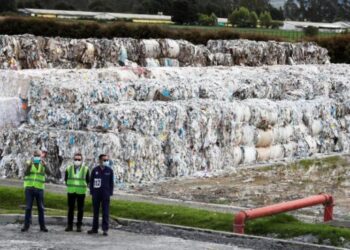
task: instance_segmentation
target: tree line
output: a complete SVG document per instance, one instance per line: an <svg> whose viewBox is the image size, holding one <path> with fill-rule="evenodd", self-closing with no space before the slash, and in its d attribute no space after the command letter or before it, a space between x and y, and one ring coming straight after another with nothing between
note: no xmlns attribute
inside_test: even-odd
<svg viewBox="0 0 350 250"><path fill-rule="evenodd" d="M302 21L323 22L332 22L339 21L350 20L350 0L287 0L284 6L284 13L286 19Z"/></svg>
<svg viewBox="0 0 350 250"><path fill-rule="evenodd" d="M183 16L182 20L178 20L184 23L190 23L198 20L199 14L203 14L209 16L213 13L218 17L227 17L231 14L233 10L243 7L255 12L259 15L261 12L268 11L271 13L273 19L283 20L283 10L275 8L271 5L269 0L0 0L0 11L13 11L17 8L32 8L51 9L74 10L108 12L134 13L151 14L156 14L160 12L166 15L177 16Z"/></svg>
<svg viewBox="0 0 350 250"><path fill-rule="evenodd" d="M175 22L183 24L191 24L195 23L206 24L215 24L215 17L232 17L233 11L237 11L242 7L249 10L250 20L249 25L254 24L255 14L259 17L263 13L268 12L273 20L285 20L283 19L321 22L325 21L330 22L342 20L350 20L350 0L287 0L283 8L277 8L270 4L270 0L0 0L0 12L11 11L16 11L17 8L35 8L50 9L73 10L130 13L156 14L160 12L164 14L173 16Z"/></svg>

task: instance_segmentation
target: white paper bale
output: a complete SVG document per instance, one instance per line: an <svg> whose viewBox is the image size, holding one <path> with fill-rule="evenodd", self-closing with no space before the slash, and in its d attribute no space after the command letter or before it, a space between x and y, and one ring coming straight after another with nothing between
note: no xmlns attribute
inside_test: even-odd
<svg viewBox="0 0 350 250"><path fill-rule="evenodd" d="M159 62L161 66L166 67L180 67L179 61L177 59L167 58L162 58L158 60L160 61Z"/></svg>
<svg viewBox="0 0 350 250"><path fill-rule="evenodd" d="M167 58L178 58L178 57L180 53L180 47L177 41L170 39L162 39L158 41L161 47L162 55Z"/></svg>
<svg viewBox="0 0 350 250"><path fill-rule="evenodd" d="M256 147L243 147L243 163L246 164L252 164L256 162L257 156L257 152L255 148Z"/></svg>
<svg viewBox="0 0 350 250"><path fill-rule="evenodd" d="M283 145L284 149L285 156L286 158L290 158L294 157L295 154L297 150L298 144L294 142L289 142L291 143L285 144Z"/></svg>
<svg viewBox="0 0 350 250"><path fill-rule="evenodd" d="M260 163L262 161L266 161L270 160L271 151L271 147L268 147L264 148L256 148L257 152L257 159Z"/></svg>
<svg viewBox="0 0 350 250"><path fill-rule="evenodd" d="M278 144L279 145L275 145L271 146L270 159L273 160L279 160L284 158L284 149L282 145Z"/></svg>
<svg viewBox="0 0 350 250"><path fill-rule="evenodd" d="M247 125L242 127L242 137L241 144L247 146L253 146L255 142L255 128L253 126L249 126Z"/></svg>
<svg viewBox="0 0 350 250"><path fill-rule="evenodd" d="M19 98L15 97L5 97L7 98L2 97L1 99L0 97L0 129L3 129L7 127L17 127L20 123L20 118L21 120L20 114L20 110L19 108L20 102Z"/></svg>
<svg viewBox="0 0 350 250"><path fill-rule="evenodd" d="M313 136L316 136L320 134L322 130L323 124L322 126L322 121L320 120L313 120L312 124L311 125L311 132Z"/></svg>
<svg viewBox="0 0 350 250"><path fill-rule="evenodd" d="M288 125L284 127L275 127L272 129L273 133L274 143L287 143L293 135L294 131L293 127L289 125Z"/></svg>
<svg viewBox="0 0 350 250"><path fill-rule="evenodd" d="M160 65L159 61L158 59L150 58L143 58L145 59L141 59L140 62L143 67L159 67Z"/></svg>
<svg viewBox="0 0 350 250"><path fill-rule="evenodd" d="M233 155L234 165L236 166L240 164L243 158L243 154L242 149L241 147L234 147L233 151Z"/></svg>
<svg viewBox="0 0 350 250"><path fill-rule="evenodd" d="M141 56L144 58L159 58L161 54L160 44L159 44L157 40L151 39L149 40L141 40L140 44Z"/></svg>
<svg viewBox="0 0 350 250"><path fill-rule="evenodd" d="M268 147L272 145L273 141L273 134L272 130L268 130L266 131L258 129L256 135L256 147Z"/></svg>
<svg viewBox="0 0 350 250"><path fill-rule="evenodd" d="M309 147L309 153L316 153L318 152L316 139L308 135L308 136L305 137L305 140L307 144Z"/></svg>

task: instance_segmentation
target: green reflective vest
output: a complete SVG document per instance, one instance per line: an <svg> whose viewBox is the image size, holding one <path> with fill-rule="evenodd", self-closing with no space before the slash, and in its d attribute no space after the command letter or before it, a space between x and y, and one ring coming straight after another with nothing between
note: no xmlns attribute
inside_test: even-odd
<svg viewBox="0 0 350 250"><path fill-rule="evenodd" d="M67 192L70 193L82 194L86 194L87 189L86 176L88 171L88 167L84 166L81 166L79 172L75 173L75 171L74 166L71 165L67 167L67 169L68 175L66 184L67 186Z"/></svg>
<svg viewBox="0 0 350 250"><path fill-rule="evenodd" d="M38 189L42 189L42 191L45 187L45 167L40 164L37 167L32 163L31 169L29 175L25 176L24 179L24 186L25 188L29 187L33 187Z"/></svg>

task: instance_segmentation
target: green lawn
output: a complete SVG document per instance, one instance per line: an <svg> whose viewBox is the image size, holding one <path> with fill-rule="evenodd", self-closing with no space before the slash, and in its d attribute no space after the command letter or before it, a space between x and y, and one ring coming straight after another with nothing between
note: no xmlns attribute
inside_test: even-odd
<svg viewBox="0 0 350 250"><path fill-rule="evenodd" d="M276 37L289 41L295 41L303 39L305 37L303 32L301 31L292 31L276 29L256 28L239 28L212 26L204 26L182 25L163 25L163 27L165 27L177 29L190 29L213 30L218 30L216 31L225 30L229 30L244 35L256 35ZM338 36L341 34L329 32L320 32L318 36L319 37L329 37Z"/></svg>
<svg viewBox="0 0 350 250"><path fill-rule="evenodd" d="M179 206L163 205L154 204L139 202L119 201L113 200L111 203L111 213L112 217L117 217L144 220L162 223L186 226L223 231L232 232L232 224L233 214L220 213ZM320 224L309 224L301 222L289 215L281 215L249 221L246 226L246 233L256 235L265 235L274 234L281 238L288 238L301 235L312 234L320 238L320 242L328 238L333 245L341 245L341 237L350 241L350 229L341 228ZM0 213L6 214L9 213L24 213L19 207L24 204L24 194L23 189L19 188L0 187ZM45 193L45 206L49 215L66 215L66 196L52 193ZM90 198L87 198L85 208L87 215L91 215L92 207Z"/></svg>

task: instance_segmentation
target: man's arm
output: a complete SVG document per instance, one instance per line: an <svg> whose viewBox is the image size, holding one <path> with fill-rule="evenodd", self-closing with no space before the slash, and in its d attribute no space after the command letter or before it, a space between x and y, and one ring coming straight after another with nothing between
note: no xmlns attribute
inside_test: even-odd
<svg viewBox="0 0 350 250"><path fill-rule="evenodd" d="M90 182L90 177L89 170L87 170L86 179L86 183L89 184Z"/></svg>
<svg viewBox="0 0 350 250"><path fill-rule="evenodd" d="M112 169L111 168L110 183L110 188L111 186L110 192L111 197L113 195L114 185L114 173Z"/></svg>
<svg viewBox="0 0 350 250"><path fill-rule="evenodd" d="M26 176L30 175L31 167L32 163L31 165L31 161L26 161L25 166L24 176Z"/></svg>
<svg viewBox="0 0 350 250"><path fill-rule="evenodd" d="M67 185L68 175L68 170L67 168L65 172L65 176L64 180L66 185Z"/></svg>
<svg viewBox="0 0 350 250"><path fill-rule="evenodd" d="M90 187L90 193L92 196L93 192L93 188L94 176L94 171L92 170L90 178L89 189Z"/></svg>

